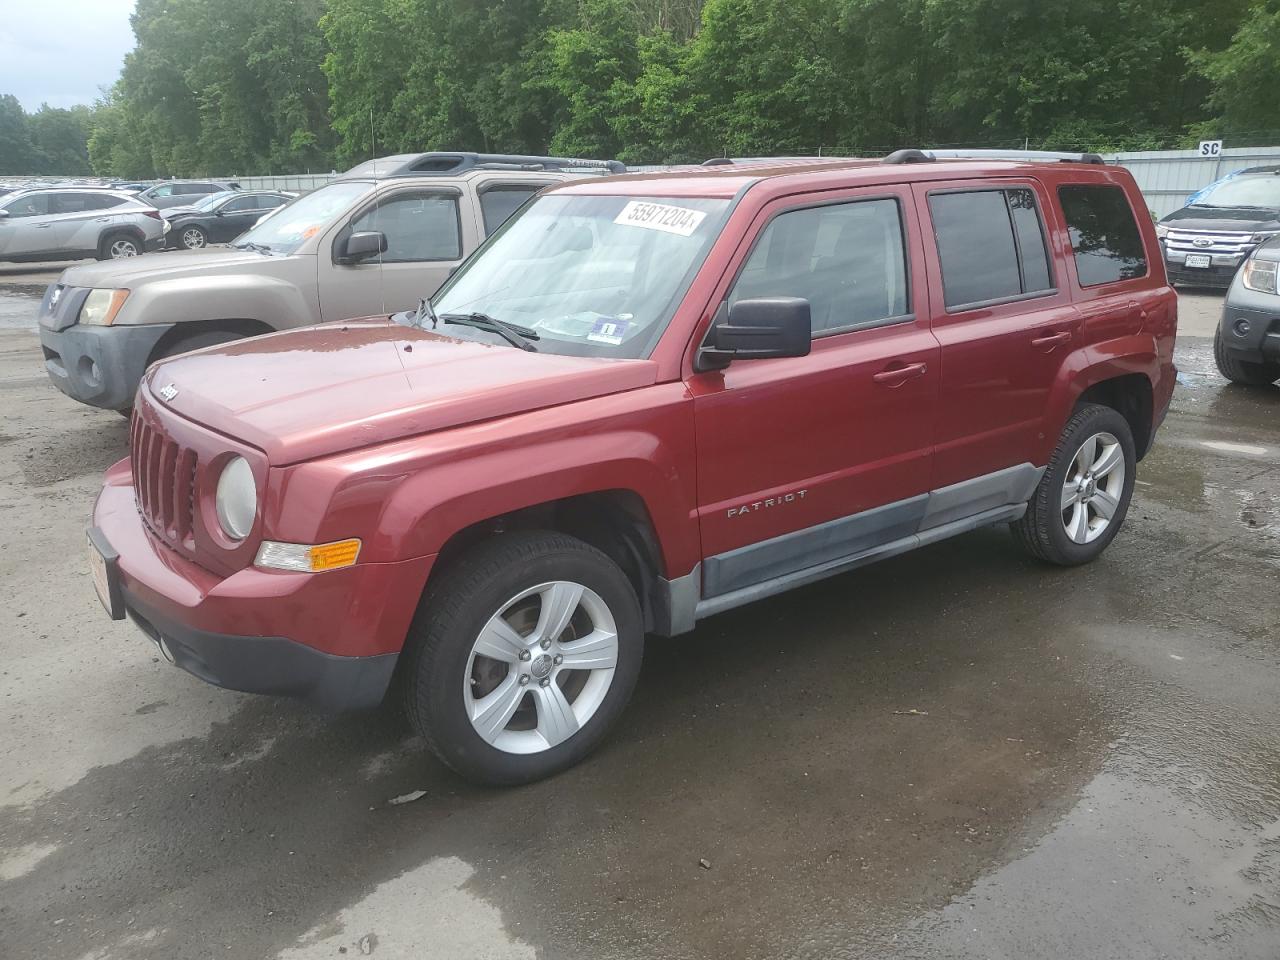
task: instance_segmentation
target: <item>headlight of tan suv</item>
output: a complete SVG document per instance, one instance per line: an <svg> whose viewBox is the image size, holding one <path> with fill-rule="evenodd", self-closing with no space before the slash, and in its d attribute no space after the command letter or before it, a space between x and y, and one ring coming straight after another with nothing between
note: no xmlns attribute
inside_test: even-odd
<svg viewBox="0 0 1280 960"><path fill-rule="evenodd" d="M1280 265L1277 261L1265 260L1250 258L1243 267L1243 285L1250 290L1271 294L1277 294L1277 269Z"/></svg>
<svg viewBox="0 0 1280 960"><path fill-rule="evenodd" d="M258 494L254 477L249 463L242 457L236 456L225 465L218 480L215 503L217 516L223 532L230 538L237 541L245 539L251 531L257 510Z"/></svg>
<svg viewBox="0 0 1280 960"><path fill-rule="evenodd" d="M78 322L84 325L111 325L129 295L130 291L126 289L95 289L89 293L79 311Z"/></svg>

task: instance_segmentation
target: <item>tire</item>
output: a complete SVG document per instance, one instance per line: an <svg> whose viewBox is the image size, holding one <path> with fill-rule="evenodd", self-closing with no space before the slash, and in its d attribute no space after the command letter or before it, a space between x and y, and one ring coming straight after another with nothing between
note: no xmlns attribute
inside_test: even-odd
<svg viewBox="0 0 1280 960"><path fill-rule="evenodd" d="M133 234L129 233L116 232L107 234L101 239L97 253L97 260L125 259L140 256L144 251L143 242Z"/></svg>
<svg viewBox="0 0 1280 960"><path fill-rule="evenodd" d="M188 250L201 249L207 246L209 241L207 231L196 225L189 225L180 228L178 239L178 248Z"/></svg>
<svg viewBox="0 0 1280 960"><path fill-rule="evenodd" d="M148 362L151 363L203 348L231 342L245 338L241 335L230 331L212 330L207 330L194 333L169 342L156 351Z"/></svg>
<svg viewBox="0 0 1280 960"><path fill-rule="evenodd" d="M410 630L401 664L404 705L410 723L443 762L464 777L483 784L507 786L539 780L578 763L597 747L621 714L635 686L643 657L644 628L637 595L623 571L603 553L575 538L552 532L515 532L484 542L459 558L444 575L427 589ZM569 611L568 626L552 637L556 627L538 630L544 612ZM577 670L563 664L589 658L595 668ZM612 668L607 636L613 627ZM480 647L501 655L493 659L478 651ZM573 588L583 588L580 599L573 599Z"/></svg>
<svg viewBox="0 0 1280 960"><path fill-rule="evenodd" d="M1064 567L1090 562L1102 553L1117 534L1125 519L1135 481L1136 453L1130 426L1122 415L1110 407L1094 404L1080 404L1068 422L1023 518L1010 525L1022 546L1035 558ZM1095 444L1088 471L1082 469L1087 444Z"/></svg>
<svg viewBox="0 0 1280 960"><path fill-rule="evenodd" d="M1241 360L1231 355L1222 344L1220 327L1214 334L1214 357L1216 365L1224 377L1237 384L1252 386L1267 386L1280 379L1280 363L1260 363Z"/></svg>

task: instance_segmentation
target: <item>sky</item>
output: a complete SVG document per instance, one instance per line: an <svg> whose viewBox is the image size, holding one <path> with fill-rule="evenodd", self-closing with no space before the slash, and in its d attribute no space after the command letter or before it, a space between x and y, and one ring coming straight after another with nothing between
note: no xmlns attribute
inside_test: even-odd
<svg viewBox="0 0 1280 960"><path fill-rule="evenodd" d="M135 0L0 0L0 95L13 93L28 112L36 111L43 102L58 108L91 103L101 96L101 89L117 80L124 56L135 45L129 22Z"/></svg>

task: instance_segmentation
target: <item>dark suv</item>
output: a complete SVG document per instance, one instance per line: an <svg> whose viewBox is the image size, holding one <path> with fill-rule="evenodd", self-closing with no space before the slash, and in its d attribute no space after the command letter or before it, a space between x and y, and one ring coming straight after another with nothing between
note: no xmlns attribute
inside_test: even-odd
<svg viewBox="0 0 1280 960"><path fill-rule="evenodd" d="M1066 567L1097 559L1124 524L1139 461L1151 446L1173 391L1177 297L1167 283L1153 226L1131 175L1087 155L944 160L905 150L883 160L725 165L703 170L576 180L550 186L505 223L404 325L381 318L312 327L206 349L152 365L140 386L131 424L131 456L110 468L94 510L90 553L98 593L114 618L130 617L173 663L210 682L235 689L300 696L331 707L374 706L394 689L427 742L453 768L482 781L511 784L546 775L582 759L620 716L638 678L646 634L681 635L705 617L986 525L1007 524L1032 556Z"/></svg>
<svg viewBox="0 0 1280 960"><path fill-rule="evenodd" d="M1171 282L1190 286L1228 288L1238 269L1254 247L1280 234L1280 166L1264 166L1246 169L1206 188L1185 207L1163 218L1156 228L1164 250L1167 271Z"/></svg>

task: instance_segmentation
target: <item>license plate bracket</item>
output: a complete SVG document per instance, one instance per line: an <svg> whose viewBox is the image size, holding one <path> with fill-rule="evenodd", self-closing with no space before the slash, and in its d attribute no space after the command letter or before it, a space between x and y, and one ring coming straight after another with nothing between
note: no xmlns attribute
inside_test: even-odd
<svg viewBox="0 0 1280 960"><path fill-rule="evenodd" d="M95 592L112 620L122 620L126 617L122 590L120 586L118 571L118 555L99 528L94 527L87 532L89 560Z"/></svg>
<svg viewBox="0 0 1280 960"><path fill-rule="evenodd" d="M1184 265L1190 268L1210 268L1212 263L1212 257L1208 254L1186 254Z"/></svg>

